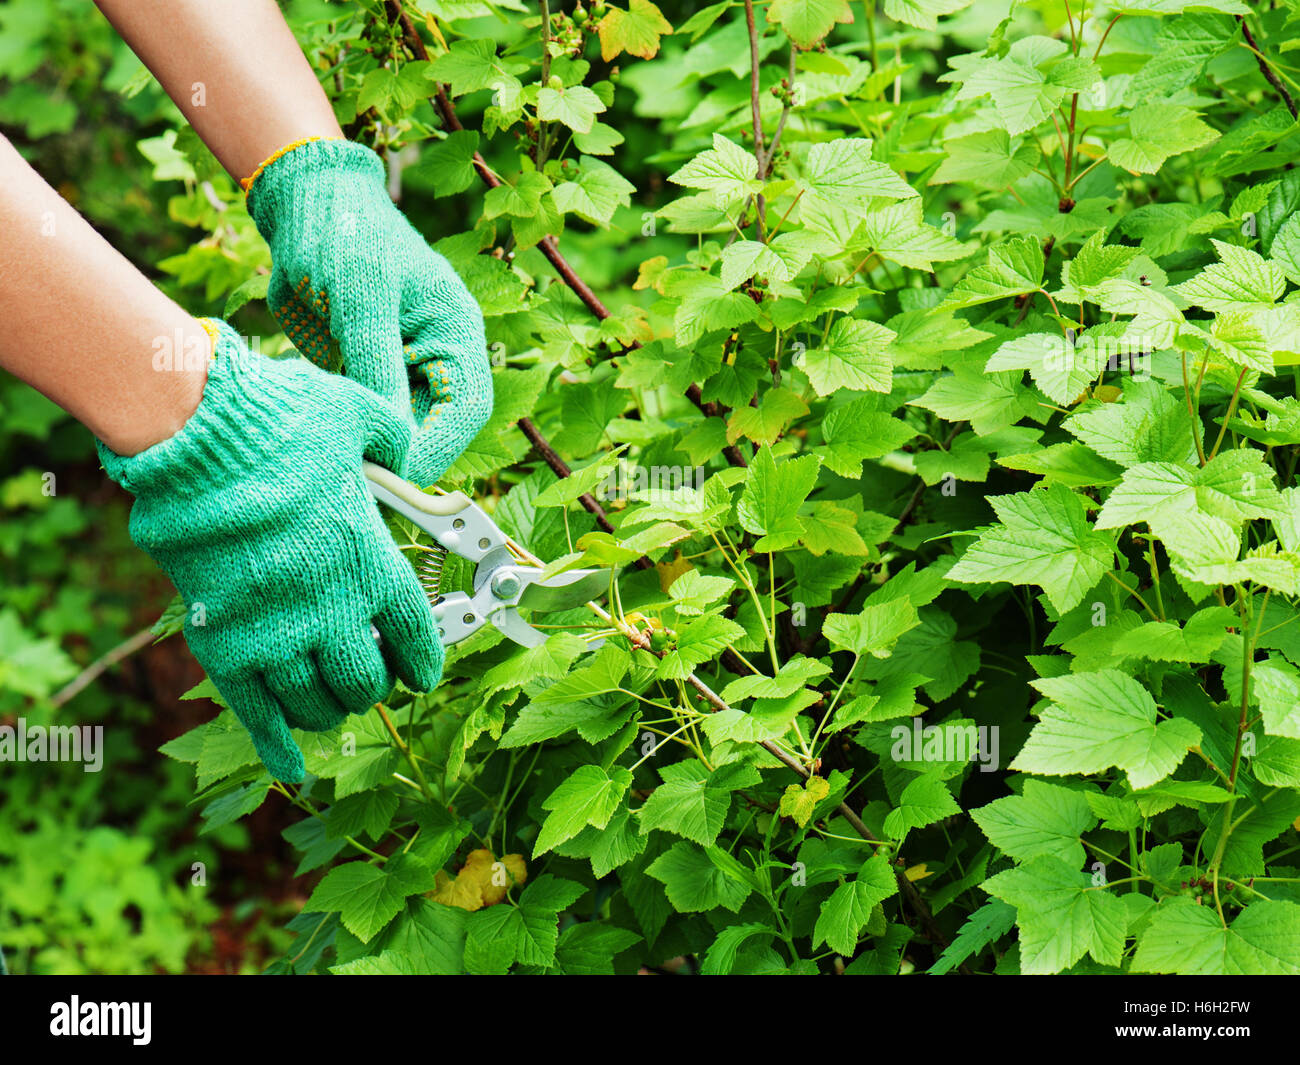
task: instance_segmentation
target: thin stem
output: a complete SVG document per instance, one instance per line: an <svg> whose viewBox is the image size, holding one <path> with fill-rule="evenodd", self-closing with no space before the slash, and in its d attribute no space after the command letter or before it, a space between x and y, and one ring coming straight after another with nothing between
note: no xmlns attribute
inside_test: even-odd
<svg viewBox="0 0 1300 1065"><path fill-rule="evenodd" d="M1102 35L1094 52L1093 60L1096 60L1099 56L1105 42L1115 24L1119 21L1123 14L1122 12L1113 17L1107 25Z"/></svg>
<svg viewBox="0 0 1300 1065"><path fill-rule="evenodd" d="M757 166L757 173L761 181L765 172L767 161L764 150L760 103L760 64L758 38L753 4L753 0L744 0L751 64L750 97L754 146L753 150ZM765 201L761 192L755 197L756 211L756 225L760 241L764 239L765 221Z"/></svg>
<svg viewBox="0 0 1300 1065"><path fill-rule="evenodd" d="M1284 79L1294 87L1300 88L1294 81L1277 71L1261 51L1244 15L1240 15L1236 18L1242 28L1247 47L1256 57L1258 65L1264 77L1280 96L1293 118L1300 118L1296 103L1279 79Z"/></svg>
<svg viewBox="0 0 1300 1065"><path fill-rule="evenodd" d="M1193 405L1192 394L1189 382L1187 369L1186 354L1182 353L1181 357L1182 365L1182 375L1186 400L1189 416L1191 432L1201 467L1206 464L1206 458L1198 429L1199 418Z"/></svg>
<svg viewBox="0 0 1300 1065"><path fill-rule="evenodd" d="M540 0L542 16L541 31L542 56L541 61L541 85L545 88L549 80L551 67L551 57L549 48L551 40L551 25L549 4L548 0ZM539 172L543 169L546 159L547 124L538 114L537 124L536 167Z"/></svg>
<svg viewBox="0 0 1300 1065"><path fill-rule="evenodd" d="M1228 423L1235 412L1239 399L1241 387L1248 369L1244 366L1239 374L1234 390L1231 396L1228 408L1220 427L1215 444L1209 455L1207 460L1213 460L1217 454L1226 434Z"/></svg>
<svg viewBox="0 0 1300 1065"><path fill-rule="evenodd" d="M381 718L395 745L405 758L416 777L421 792L428 801L435 802L434 797L424 774L410 748L401 738L382 703L376 703L375 706Z"/></svg>

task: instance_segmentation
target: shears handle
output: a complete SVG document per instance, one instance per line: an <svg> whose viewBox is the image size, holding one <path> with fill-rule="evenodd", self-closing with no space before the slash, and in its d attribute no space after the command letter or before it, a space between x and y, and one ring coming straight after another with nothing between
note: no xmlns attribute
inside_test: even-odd
<svg viewBox="0 0 1300 1065"><path fill-rule="evenodd" d="M429 494L389 470L370 462L363 462L363 471L369 491L376 500L409 520L450 552L475 563L481 562L492 551L506 548L506 537L486 513L466 495L460 491L439 495Z"/></svg>

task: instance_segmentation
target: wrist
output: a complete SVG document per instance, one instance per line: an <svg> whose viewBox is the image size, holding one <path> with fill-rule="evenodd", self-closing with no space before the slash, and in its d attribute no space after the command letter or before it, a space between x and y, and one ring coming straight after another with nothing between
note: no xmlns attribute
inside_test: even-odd
<svg viewBox="0 0 1300 1065"><path fill-rule="evenodd" d="M341 138L308 138L286 145L266 159L242 184L245 189L248 210L265 238L270 240L280 218L298 209L308 208L315 195L313 187L326 187L326 197L334 195L334 187L341 182L347 184L348 195L359 195L367 188L379 190L387 200L385 167L379 155L364 145Z"/></svg>
<svg viewBox="0 0 1300 1065"><path fill-rule="evenodd" d="M186 325L177 327L172 334L155 337L152 346L153 387L136 393L129 404L99 409L98 424L91 425L97 437L120 456L131 457L179 433L197 410L203 397L218 337L216 330L205 320L189 319Z"/></svg>
<svg viewBox="0 0 1300 1065"><path fill-rule="evenodd" d="M242 465L255 463L262 438L281 429L276 423L274 397L258 397L249 379L262 369L241 339L224 321L194 320L204 336L200 369L175 370L166 377L186 382L177 388L189 388L150 420L149 428L123 447L123 433L101 434L97 442L102 463L110 477L131 491L162 487L184 495L219 470L232 477ZM156 370L165 360L156 360Z"/></svg>

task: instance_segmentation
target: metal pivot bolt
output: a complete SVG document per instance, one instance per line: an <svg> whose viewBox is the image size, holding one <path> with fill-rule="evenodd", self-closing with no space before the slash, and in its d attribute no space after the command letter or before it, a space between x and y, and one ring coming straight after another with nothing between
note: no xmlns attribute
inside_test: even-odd
<svg viewBox="0 0 1300 1065"><path fill-rule="evenodd" d="M499 599L508 600L518 595L521 588L519 578L513 574L498 574L491 579L491 591Z"/></svg>

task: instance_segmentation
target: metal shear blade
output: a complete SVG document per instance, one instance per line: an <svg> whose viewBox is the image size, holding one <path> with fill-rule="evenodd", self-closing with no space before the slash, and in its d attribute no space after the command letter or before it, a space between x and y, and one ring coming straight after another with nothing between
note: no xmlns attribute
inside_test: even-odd
<svg viewBox="0 0 1300 1065"><path fill-rule="evenodd" d="M531 648L544 642L547 636L527 622L517 611L520 606L530 610L557 611L571 609L599 596L607 586L609 575L601 570L580 569L566 571L542 580L542 569L521 563L510 549L507 537L481 508L461 491L440 496L428 494L390 471L369 462L362 464L368 488L376 500L405 517L447 551L476 563L472 594L459 591L441 595L432 608L445 644L458 644L489 622L512 641Z"/></svg>

